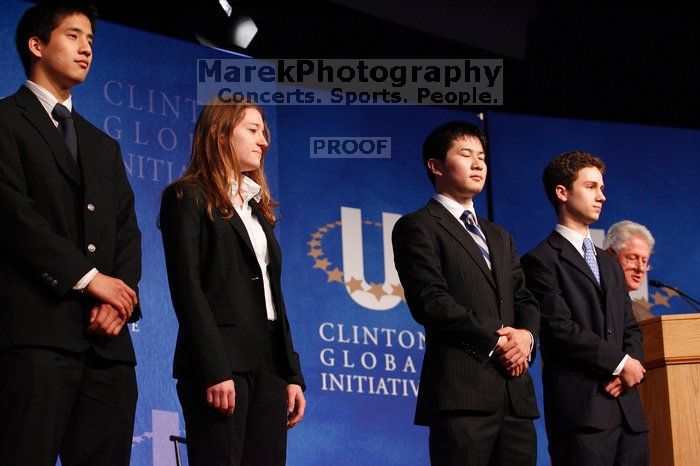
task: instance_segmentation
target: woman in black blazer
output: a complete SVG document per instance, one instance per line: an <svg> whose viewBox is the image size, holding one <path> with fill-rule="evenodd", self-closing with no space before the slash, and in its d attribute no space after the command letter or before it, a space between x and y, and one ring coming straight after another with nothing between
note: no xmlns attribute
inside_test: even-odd
<svg viewBox="0 0 700 466"><path fill-rule="evenodd" d="M200 114L195 129L191 159L186 173L163 192L160 219L171 297L179 323L173 375L177 380L177 390L186 424L188 458L191 465L284 465L286 456L286 430L301 421L305 410L304 387L298 356L294 351L280 284L281 252L273 233L276 203L271 197L263 169L263 162L269 139L269 132L260 108L243 99L229 104L208 103Z"/></svg>

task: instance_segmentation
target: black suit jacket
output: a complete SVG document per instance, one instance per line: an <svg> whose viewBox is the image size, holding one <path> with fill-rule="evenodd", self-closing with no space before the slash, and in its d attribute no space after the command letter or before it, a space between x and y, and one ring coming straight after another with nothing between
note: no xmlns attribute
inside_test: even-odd
<svg viewBox="0 0 700 466"><path fill-rule="evenodd" d="M502 407L508 393L515 415L535 418L539 416L532 382L529 373L517 378L510 378L497 362L488 356L498 341L497 330L503 326L528 329L537 339L539 327L539 316L536 302L525 286L520 264L511 235L506 230L482 218L478 220L489 245L493 274L489 269L475 242L463 226L437 201L431 200L425 207L400 219L393 229L393 243L395 262L410 310L415 320L426 328L426 351L423 363L415 422L428 426L440 410L469 410L493 412Z"/></svg>
<svg viewBox="0 0 700 466"><path fill-rule="evenodd" d="M213 222L208 218L203 190L195 186L180 185L184 193L179 200L174 185L167 188L163 195L160 216L160 222L172 301L180 325L174 361L174 377L198 379L205 388L231 378L233 372L251 371L259 367L269 344L268 329L262 273L244 224L237 214L227 221L215 210ZM270 262L268 267L274 304L278 320L283 329L285 354L280 359L286 363L287 382L304 386L298 355L294 351L280 283L281 273L281 251L270 226L251 200L251 206L265 233L268 244Z"/></svg>
<svg viewBox="0 0 700 466"><path fill-rule="evenodd" d="M611 421L610 413L620 405L629 424L633 431L641 432L647 429L638 393L635 388L615 399L606 394L603 388L626 353L643 362L642 335L632 312L630 298L625 286L624 275L618 264L601 249L596 249L601 281L600 286L583 258L570 242L554 231L550 236L522 258L528 287L540 303L542 326L540 337L543 360L543 374L545 421L549 432L578 427L608 428Z"/></svg>
<svg viewBox="0 0 700 466"><path fill-rule="evenodd" d="M120 278L136 291L141 269L140 235L134 210L134 196L129 184L118 144L73 111L79 149L79 164L73 159L61 135L38 100L24 85L16 94L0 101L0 347L27 346L47 346L82 352L92 345L99 354L108 359L136 362L127 325L115 339L87 333L89 312L95 301L71 289L93 266L105 274ZM140 308L135 308L131 321L140 318ZM89 245L94 245L94 251L87 250Z"/></svg>

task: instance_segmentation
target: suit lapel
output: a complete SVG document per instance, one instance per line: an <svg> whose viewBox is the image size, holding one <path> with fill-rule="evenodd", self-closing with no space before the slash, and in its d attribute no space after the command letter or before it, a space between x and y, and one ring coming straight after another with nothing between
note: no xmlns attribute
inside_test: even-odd
<svg viewBox="0 0 700 466"><path fill-rule="evenodd" d="M279 269L281 256L281 252L271 227L261 213L256 203L252 199L249 203L253 212L261 226L266 237L268 246L268 253L270 257L270 264ZM240 236L243 240L252 254L255 255L255 251L252 244L249 234L237 211L228 221L229 223Z"/></svg>
<svg viewBox="0 0 700 466"><path fill-rule="evenodd" d="M257 218L266 236L268 247L268 252L270 260L270 265L277 270L279 269L281 261L281 251L278 244L271 226L264 217L258 206L258 202L251 201L250 204L254 214Z"/></svg>
<svg viewBox="0 0 700 466"><path fill-rule="evenodd" d="M255 255L255 251L254 250L248 233L246 228L237 211L234 210L232 217L228 221L228 222L240 236L249 249L252 254Z"/></svg>
<svg viewBox="0 0 700 466"><path fill-rule="evenodd" d="M602 293L602 289L582 255L578 253L572 244L557 232L555 231L549 237L550 244L560 251L561 258L572 265L590 280L597 288Z"/></svg>
<svg viewBox="0 0 700 466"><path fill-rule="evenodd" d="M92 174L101 172L96 168L100 161L97 157L103 152L99 149L98 141L92 137L90 129L90 124L78 114L74 112L73 117L78 143L80 157L79 158L79 165L82 169L83 176L82 179L86 186L86 192L89 191L88 187L94 182L99 182Z"/></svg>
<svg viewBox="0 0 700 466"><path fill-rule="evenodd" d="M612 267L616 265L611 261L602 258L604 254L608 254L604 251L597 248L596 247L601 283L602 291L605 297L606 303L606 310L610 305L611 293L609 293L609 288L613 281L614 271Z"/></svg>
<svg viewBox="0 0 700 466"><path fill-rule="evenodd" d="M78 165L71 154L61 135L34 94L23 85L15 95L17 104L24 109L23 116L35 127L51 150L57 163L63 172L73 181L78 185L81 185L81 177ZM78 135L78 140L80 145L80 135Z"/></svg>
<svg viewBox="0 0 700 466"><path fill-rule="evenodd" d="M455 218L438 202L432 199L427 206L430 213L438 219L438 223L456 240L464 247L494 289L496 287L491 270L489 270L484 258L477 245L463 226L459 224L459 221Z"/></svg>
<svg viewBox="0 0 700 466"><path fill-rule="evenodd" d="M478 218L479 226L486 238L491 262L491 273L495 280L496 288L498 290L503 290L508 288L504 286L504 278L501 272L504 272L510 269L510 258L507 256L508 265L505 264L506 256L500 246L499 235L489 222L484 220L485 219Z"/></svg>

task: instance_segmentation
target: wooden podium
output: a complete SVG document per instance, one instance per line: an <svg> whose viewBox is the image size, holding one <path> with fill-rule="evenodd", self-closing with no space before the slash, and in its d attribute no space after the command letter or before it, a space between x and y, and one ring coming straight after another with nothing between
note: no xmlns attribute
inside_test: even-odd
<svg viewBox="0 0 700 466"><path fill-rule="evenodd" d="M644 333L644 344L646 367L645 382L638 386L650 430L650 454L652 466L677 466L700 465L700 314L684 314L682 315L668 315L644 320L639 323Z"/></svg>

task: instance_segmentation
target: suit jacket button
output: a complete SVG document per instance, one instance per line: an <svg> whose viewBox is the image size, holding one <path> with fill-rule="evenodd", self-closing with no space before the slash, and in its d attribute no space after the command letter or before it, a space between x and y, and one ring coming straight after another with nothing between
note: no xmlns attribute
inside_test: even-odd
<svg viewBox="0 0 700 466"><path fill-rule="evenodd" d="M58 281L56 280L52 280L51 282L51 286L54 287L58 286Z"/></svg>
<svg viewBox="0 0 700 466"><path fill-rule="evenodd" d="M96 246L92 243L87 246L87 250L92 253L94 253L96 250Z"/></svg>
<svg viewBox="0 0 700 466"><path fill-rule="evenodd" d="M609 329L608 328L607 333L610 334L614 333L614 330L613 329Z"/></svg>
<svg viewBox="0 0 700 466"><path fill-rule="evenodd" d="M88 203L86 207L88 211L93 212L95 210L95 206L91 203Z"/></svg>

